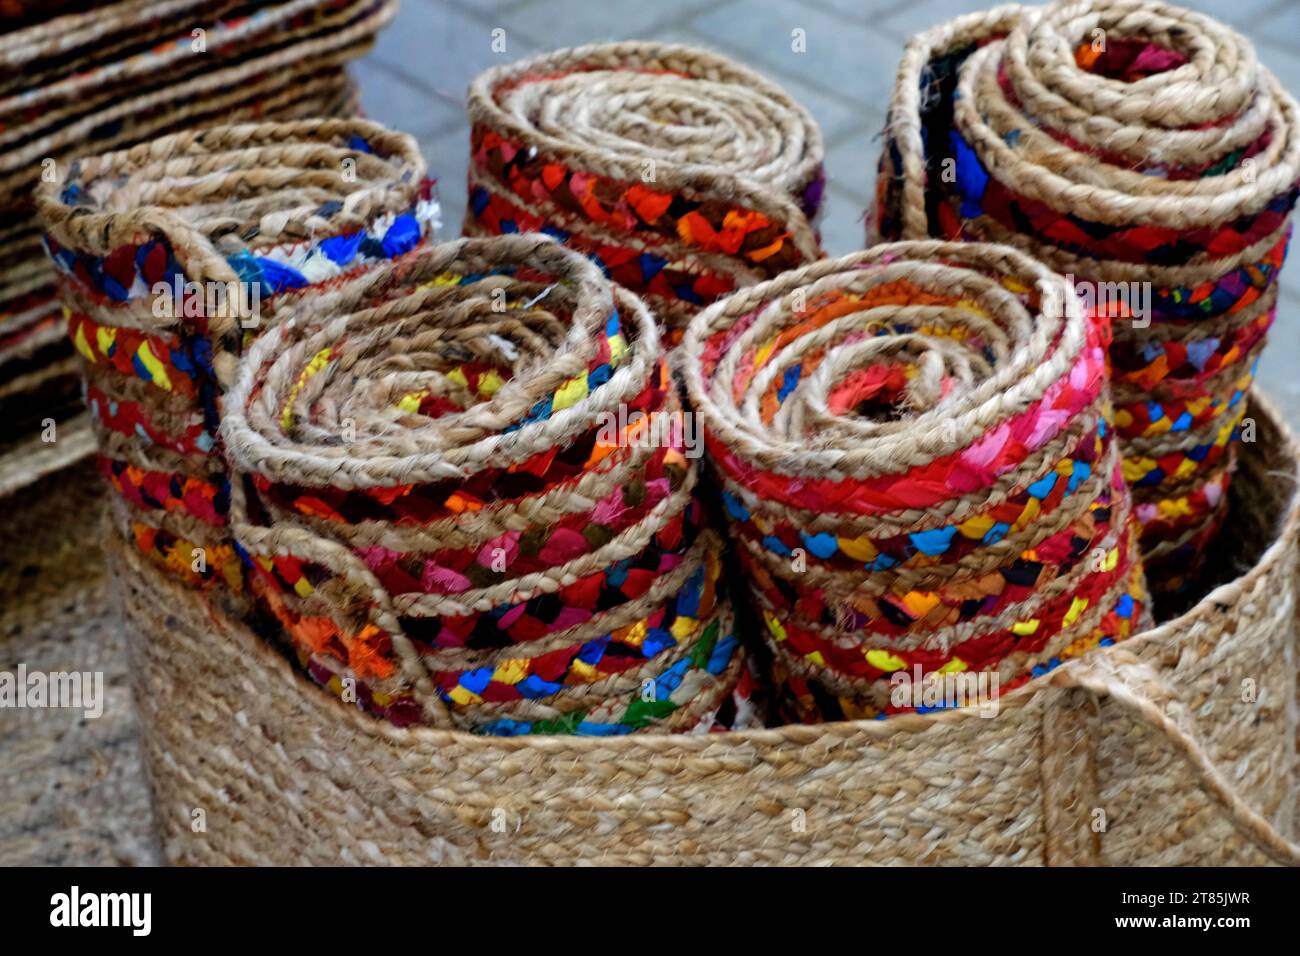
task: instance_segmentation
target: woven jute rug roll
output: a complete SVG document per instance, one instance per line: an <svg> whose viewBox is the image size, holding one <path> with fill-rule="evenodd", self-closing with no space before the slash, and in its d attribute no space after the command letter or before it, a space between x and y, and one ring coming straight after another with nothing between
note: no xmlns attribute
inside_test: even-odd
<svg viewBox="0 0 1300 956"><path fill-rule="evenodd" d="M36 222L25 212L2 230L7 263L0 269L0 282L10 299L0 304L0 422L0 495L8 493L87 456L95 447L81 395L81 376ZM130 121L101 128L95 142L105 148L188 124L198 126L253 121L356 116L356 89L340 65L327 63L262 73L253 83L239 84L180 107L142 106L130 114ZM57 425L53 434L46 429L49 418ZM62 441L59 431L72 440Z"/></svg>
<svg viewBox="0 0 1300 956"><path fill-rule="evenodd" d="M36 199L46 228L45 246L57 270L69 335L82 362L88 404L99 445L101 470L119 496L119 524L144 552L193 584L243 587L240 565L227 529L229 483L216 447L221 394L246 343L277 323L285 312L427 242L438 226L438 206L414 140L366 120L314 120L215 127L163 137L123 151L82 160L42 187Z"/></svg>
<svg viewBox="0 0 1300 956"><path fill-rule="evenodd" d="M700 736L651 734L605 739L551 736L496 738L425 728L397 729L323 695L257 636L129 552L116 555L157 820L168 859L184 864L495 863L553 864L820 863L1209 865L1300 861L1293 830L1296 799L1296 600L1300 530L1296 446L1265 403L1253 399L1258 441L1246 444L1215 569L1224 582L1186 615L1061 667L1006 695L992 720L972 710ZM206 828L196 833L196 810L202 810Z"/></svg>
<svg viewBox="0 0 1300 956"><path fill-rule="evenodd" d="M1221 523L1250 381L1277 308L1278 286L1300 174L1300 107L1257 60L1249 41L1206 16L1162 3L1133 0L1082 0L1043 7L1003 7L961 18L913 38L904 57L890 111L879 184L876 228L886 238L946 237L1010 243L1071 278L1088 307L1113 319L1112 372L1119 431L1152 590L1176 600L1193 592L1196 569Z"/></svg>
<svg viewBox="0 0 1300 956"><path fill-rule="evenodd" d="M292 322L274 327L251 346L223 403L222 433L233 476L230 522L258 600L315 680L369 712L399 725L453 726L493 734L569 733L599 735L730 727L738 709L732 695L747 673L725 594L718 537L708 529L695 491L698 469L652 315L639 298L611 284L592 261L543 235L465 240L422 248L347 288L298 305Z"/></svg>
<svg viewBox="0 0 1300 956"><path fill-rule="evenodd" d="M805 109L767 79L713 52L688 47L642 42L584 45L484 71L470 86L471 154L465 236L541 230L596 258L612 279L643 297L660 319L675 329L701 307L739 287L816 258L820 251L813 223L823 197L823 146L820 130Z"/></svg>
<svg viewBox="0 0 1300 956"><path fill-rule="evenodd" d="M0 468L17 475L22 463L15 458L36 435L30 415L43 408L38 420L67 421L79 388L77 376L66 372L72 355L58 310L53 270L41 247L41 231L31 203L34 185L65 174L77 155L107 151L171 132L239 122L356 115L357 106L342 66L365 53L396 10L395 0L358 0L346 3L294 0L249 11L249 5L219 0L130 0L70 14L0 35L0 57L9 69L0 82L0 320ZM56 459L43 454L30 476L33 481Z"/></svg>
<svg viewBox="0 0 1300 956"><path fill-rule="evenodd" d="M887 715L955 700L942 683L979 676L979 698L993 698L1095 647L1125 640L1149 618L1128 491L1122 476L1106 380L1105 328L1087 319L1060 277L1010 247L921 241L890 244L804 267L737 293L693 318L678 354L691 405L698 415L740 557L777 663L787 718L807 721Z"/></svg>

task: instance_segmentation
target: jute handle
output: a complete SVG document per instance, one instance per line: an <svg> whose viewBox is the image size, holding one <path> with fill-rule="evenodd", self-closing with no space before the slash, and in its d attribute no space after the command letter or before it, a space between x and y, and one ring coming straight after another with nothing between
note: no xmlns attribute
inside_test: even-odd
<svg viewBox="0 0 1300 956"><path fill-rule="evenodd" d="M1081 659L1060 669L1052 682L1060 686L1082 688L1094 694L1111 698L1149 726L1161 732L1177 748L1199 780L1203 792L1222 808L1239 833L1276 862L1293 866L1300 865L1300 845L1284 836L1246 801L1215 765L1200 740L1186 705L1179 697L1176 690L1153 669L1127 650L1119 649Z"/></svg>

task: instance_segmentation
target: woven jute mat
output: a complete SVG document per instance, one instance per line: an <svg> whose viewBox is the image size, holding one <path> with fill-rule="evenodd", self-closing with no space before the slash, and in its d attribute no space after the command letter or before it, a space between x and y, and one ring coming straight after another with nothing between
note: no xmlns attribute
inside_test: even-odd
<svg viewBox="0 0 1300 956"><path fill-rule="evenodd" d="M0 708L0 865L143 865L160 863L139 747L137 720L127 676L127 659L121 622L110 593L102 545L106 499L102 482L88 461L40 480L0 501L0 670L16 675L21 663L28 672L102 672L102 716L87 718L83 709Z"/></svg>

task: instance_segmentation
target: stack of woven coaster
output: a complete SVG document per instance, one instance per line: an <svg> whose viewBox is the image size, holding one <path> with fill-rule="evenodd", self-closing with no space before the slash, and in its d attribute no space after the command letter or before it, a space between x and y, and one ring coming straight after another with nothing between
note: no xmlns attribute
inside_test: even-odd
<svg viewBox="0 0 1300 956"><path fill-rule="evenodd" d="M40 20L0 37L0 59L8 68L0 79L0 247L7 253L0 274L0 445L0 472L26 471L28 480L73 458L83 445L58 437L59 454L33 455L25 436L38 424L56 420L61 430L78 409L76 375L53 288L53 273L41 250L40 229L31 204L33 186L67 178L73 157L127 146L174 130L251 120L353 115L356 101L343 65L368 51L375 34L396 12L394 0L305 0L263 5L216 0L128 0Z"/></svg>
<svg viewBox="0 0 1300 956"><path fill-rule="evenodd" d="M120 496L117 511L123 530L143 551L195 585L218 582L239 591L243 579L227 527L229 484L216 446L221 390L231 379L238 356L250 341L302 302L340 287L376 265L399 258L434 235L439 212L417 146L410 137L362 120L305 120L295 122L227 126L169 136L126 150L79 161L38 191L37 200L74 350L80 357L101 469Z"/></svg>
<svg viewBox="0 0 1300 956"><path fill-rule="evenodd" d="M471 240L424 248L332 296L309 302L250 346L223 406L222 434L233 471L232 521L269 634L285 637L312 678L389 722L463 728L490 734L566 733L612 735L644 731L700 731L747 722L749 676L721 587L720 545L695 496L697 466L651 313L636 296L611 285L590 260L542 235Z"/></svg>
<svg viewBox="0 0 1300 956"><path fill-rule="evenodd" d="M878 226L885 237L938 236L1010 243L1072 278L1086 305L1115 320L1111 358L1116 413L1152 588L1172 595L1190 590L1199 563L1223 520L1250 383L1277 306L1279 270L1285 256L1300 173L1300 130L1296 103L1259 63L1247 40L1204 16L1164 4L1134 0L1085 0L1043 8L1004 8L960 19L913 39L900 70L881 167Z"/></svg>
<svg viewBox="0 0 1300 956"><path fill-rule="evenodd" d="M803 268L743 291L701 312L691 323L679 351L691 404L702 419L708 457L716 470L737 548L775 656L785 718L804 721L878 716L945 705L951 697L923 693L939 679L970 671L988 675L979 691L991 698L1097 645L1125 639L1145 620L1144 588L1129 495L1122 477L1106 383L1104 328L1086 319L1060 277L1007 247L920 242L891 244Z"/></svg>
<svg viewBox="0 0 1300 956"><path fill-rule="evenodd" d="M817 258L820 250L812 222L821 204L824 183L822 135L809 114L773 83L715 53L681 46L630 41L565 50L486 71L470 86L471 156L465 236L543 231L594 257L612 280L642 296L671 330L679 330L696 310L738 288Z"/></svg>

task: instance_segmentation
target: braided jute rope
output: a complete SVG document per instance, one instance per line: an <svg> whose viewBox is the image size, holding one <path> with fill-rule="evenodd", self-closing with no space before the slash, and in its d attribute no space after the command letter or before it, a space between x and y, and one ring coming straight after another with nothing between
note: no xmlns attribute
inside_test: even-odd
<svg viewBox="0 0 1300 956"><path fill-rule="evenodd" d="M706 308L691 322L681 348L681 363L692 407L702 417L705 440L786 690L789 715L798 719L873 716L912 708L895 698L896 674L911 680L936 672L993 671L1007 689L1098 645L1123 640L1145 619L1145 599L1128 494L1120 471L1105 380L1104 328L1087 320L1061 278L1010 247L917 242L890 244L791 271Z"/></svg>
<svg viewBox="0 0 1300 956"><path fill-rule="evenodd" d="M218 566L236 567L226 524L228 481L216 448L220 391L233 375L236 358L248 342L305 299L325 294L428 240L438 226L438 206L416 145L410 136L358 119L313 119L223 126L178 133L62 167L55 181L43 184L35 198L46 229L44 244L55 266L72 344L83 360L86 391L108 479L132 507L117 512L129 534L188 580L232 581Z"/></svg>
<svg viewBox="0 0 1300 956"><path fill-rule="evenodd" d="M688 864L1245 865L1297 861L1293 812L1297 794L1295 637L1300 547L1299 451L1268 405L1254 396L1250 413L1260 422L1258 442L1245 445L1232 491L1230 528L1212 558L1222 583L1189 613L1112 648L1102 648L1005 695L994 719L968 709L867 721L787 726L725 734L638 734L619 739L543 736L500 738L427 728L396 728L329 699L256 635L128 552L111 561L121 584L157 823L169 861L186 864ZM193 833L190 813L196 805L207 810L207 832Z"/></svg>
<svg viewBox="0 0 1300 956"><path fill-rule="evenodd" d="M1300 174L1300 108L1256 58L1248 41L1206 16L1162 3L1130 0L1076 0L1040 8L1008 6L964 17L913 38L900 65L881 165L875 228L883 238L942 237L1011 244L1075 280L1114 321L1113 366L1117 421L1153 590L1173 597L1190 595L1198 564L1221 524L1249 385L1277 308L1276 279L1284 259ZM1146 304L1146 316L1133 315L1134 291Z"/></svg>
<svg viewBox="0 0 1300 956"><path fill-rule="evenodd" d="M470 200L464 226L466 236L542 230L597 258L613 280L642 296L670 326L680 327L697 309L734 289L819 257L819 246L812 222L820 206L824 184L822 134L808 112L770 81L719 55L695 48L637 41L583 46L493 68L476 77L467 94L471 124Z"/></svg>
<svg viewBox="0 0 1300 956"><path fill-rule="evenodd" d="M230 520L236 540L254 569L252 588L312 677L341 694L345 686L357 687L356 703L391 722L463 727L489 733L616 733L729 725L736 705L721 706L745 673L721 583L720 541L704 529L678 404L652 315L637 297L611 285L593 262L544 235L468 239L419 249L396 264L296 309L294 316L253 343L224 402L222 433L234 474Z"/></svg>

